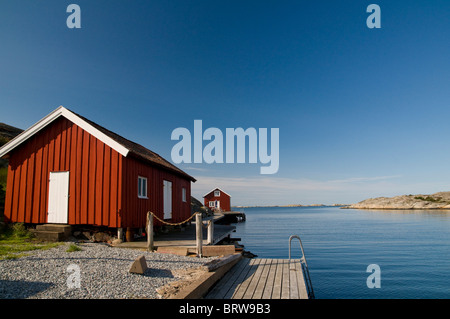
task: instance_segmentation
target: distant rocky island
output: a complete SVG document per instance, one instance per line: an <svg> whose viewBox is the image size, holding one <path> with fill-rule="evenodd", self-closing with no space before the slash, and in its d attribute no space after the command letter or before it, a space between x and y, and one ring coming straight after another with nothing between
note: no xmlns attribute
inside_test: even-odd
<svg viewBox="0 0 450 319"><path fill-rule="evenodd" d="M382 197L366 199L358 203L346 206L341 208L358 209L391 209L395 210L406 209L450 209L450 192L440 192L430 195L404 195L392 197Z"/></svg>
<svg viewBox="0 0 450 319"><path fill-rule="evenodd" d="M278 205L258 206L233 206L233 208L267 208L286 207L334 207L347 206L349 205L343 204L331 204L333 205L317 204L306 205L298 204L291 204L287 205Z"/></svg>

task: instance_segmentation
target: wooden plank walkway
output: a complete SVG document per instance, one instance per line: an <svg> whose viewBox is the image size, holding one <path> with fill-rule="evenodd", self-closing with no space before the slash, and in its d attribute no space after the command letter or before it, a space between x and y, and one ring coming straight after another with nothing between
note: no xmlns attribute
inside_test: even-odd
<svg viewBox="0 0 450 319"><path fill-rule="evenodd" d="M299 260L290 259L264 259L256 258L254 259L244 258L224 275L205 297L205 299L308 299L307 289L304 280L302 268Z"/></svg>

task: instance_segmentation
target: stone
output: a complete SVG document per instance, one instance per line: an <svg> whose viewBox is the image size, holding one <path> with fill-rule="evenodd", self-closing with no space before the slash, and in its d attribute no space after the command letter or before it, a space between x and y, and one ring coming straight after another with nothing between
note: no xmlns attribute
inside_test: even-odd
<svg viewBox="0 0 450 319"><path fill-rule="evenodd" d="M115 239L111 241L112 245L117 245L123 242L121 239Z"/></svg>
<svg viewBox="0 0 450 319"><path fill-rule="evenodd" d="M93 234L92 239L95 242L111 242L112 240L111 236L108 234L104 232L97 232Z"/></svg>
<svg viewBox="0 0 450 319"><path fill-rule="evenodd" d="M85 231L80 234L86 238L86 239L91 240L91 233L89 231Z"/></svg>
<svg viewBox="0 0 450 319"><path fill-rule="evenodd" d="M144 272L148 269L146 261L145 256L141 256L135 260L132 264L129 271L131 273L140 274L144 274Z"/></svg>

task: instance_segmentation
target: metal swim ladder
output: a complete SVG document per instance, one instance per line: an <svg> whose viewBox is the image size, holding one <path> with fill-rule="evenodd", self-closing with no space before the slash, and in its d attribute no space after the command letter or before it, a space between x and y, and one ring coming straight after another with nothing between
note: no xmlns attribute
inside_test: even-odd
<svg viewBox="0 0 450 319"><path fill-rule="evenodd" d="M291 243L292 239L296 238L299 240L302 254L302 256L300 259L300 261L302 268L305 280L308 296L309 299L313 299L315 298L313 289L311 281L307 264L306 259L303 248L302 242L299 236L297 235L291 235L289 238L289 261L291 258Z"/></svg>

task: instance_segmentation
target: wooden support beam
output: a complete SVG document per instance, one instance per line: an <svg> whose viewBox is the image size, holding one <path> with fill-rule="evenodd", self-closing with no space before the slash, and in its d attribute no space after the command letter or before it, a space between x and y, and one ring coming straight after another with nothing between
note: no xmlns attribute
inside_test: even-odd
<svg viewBox="0 0 450 319"><path fill-rule="evenodd" d="M204 257L217 256L225 256L235 254L236 250L234 245L207 245L209 246L204 246L202 249L202 253Z"/></svg>
<svg viewBox="0 0 450 319"><path fill-rule="evenodd" d="M197 214L196 217L196 239L197 255L198 257L202 257L203 236L202 233L202 216L201 214Z"/></svg>
<svg viewBox="0 0 450 319"><path fill-rule="evenodd" d="M149 212L147 214L147 222L148 220L147 229L147 250L149 251L153 251L154 249L154 229L153 224L154 226L153 216L154 215Z"/></svg>
<svg viewBox="0 0 450 319"><path fill-rule="evenodd" d="M214 223L212 219L208 221L207 236L207 244L209 245L213 245L214 243Z"/></svg>
<svg viewBox="0 0 450 319"><path fill-rule="evenodd" d="M202 269L209 272L213 271L227 264L236 261L234 260L239 260L242 258L242 254L237 253L239 254L235 254L222 257L215 259L210 262L209 262L202 266Z"/></svg>

